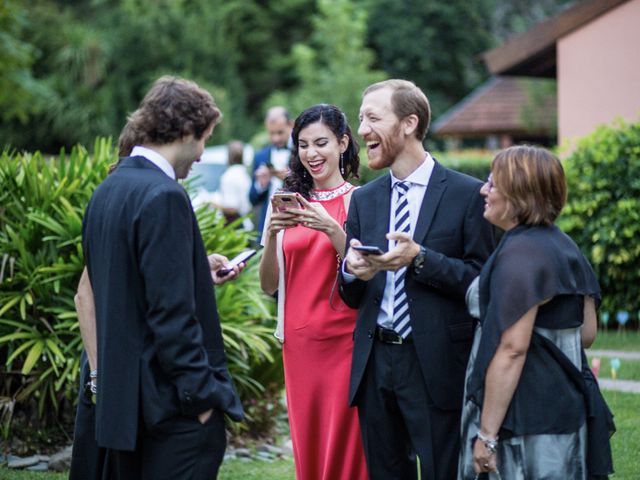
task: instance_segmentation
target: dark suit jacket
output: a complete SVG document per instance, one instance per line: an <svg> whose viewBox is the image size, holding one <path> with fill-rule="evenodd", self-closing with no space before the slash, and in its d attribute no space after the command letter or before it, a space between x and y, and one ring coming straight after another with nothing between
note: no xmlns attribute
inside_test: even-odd
<svg viewBox="0 0 640 480"><path fill-rule="evenodd" d="M201 235L187 194L180 185L143 157L123 158L116 170L96 190L87 208L83 223L83 248L95 299L98 344L99 382L96 410L96 434L99 445L120 450L134 450L140 421L148 429L167 419L178 415L193 417L211 408L226 412L234 419L242 419L242 408L227 370L211 275Z"/></svg>
<svg viewBox="0 0 640 480"><path fill-rule="evenodd" d="M261 233L264 227L269 198L269 189L265 190L264 192L258 193L255 187L255 173L258 168L263 165L270 165L271 161L271 150L274 146L270 145L255 153L252 172L252 181L249 194L250 203L254 206L259 206L259 214L257 231Z"/></svg>
<svg viewBox="0 0 640 480"><path fill-rule="evenodd" d="M413 339L418 357L429 394L438 408L450 410L462 408L464 376L473 336L474 321L467 311L464 295L470 283L477 275L494 247L492 228L483 217L483 200L479 192L482 185L478 180L446 168L436 162L420 211L413 239L425 247L427 252L425 264L419 276L415 275L412 265L408 267L405 283L408 297ZM354 347L350 385L350 405L357 405L359 388L372 348L377 320L386 280L385 272L380 272L368 282L357 280L348 284L341 278L340 293L348 305L359 310L354 337ZM383 251L389 247L385 234L390 231L391 178L385 175L353 192L347 222L347 245L351 238L358 238L363 244L379 246Z"/></svg>

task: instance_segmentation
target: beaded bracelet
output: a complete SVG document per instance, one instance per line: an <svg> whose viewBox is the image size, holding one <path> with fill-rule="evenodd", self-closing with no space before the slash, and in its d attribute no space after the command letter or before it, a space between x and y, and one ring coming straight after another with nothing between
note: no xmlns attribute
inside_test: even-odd
<svg viewBox="0 0 640 480"><path fill-rule="evenodd" d="M496 454L497 450L498 443L499 437L497 436L493 439L486 437L479 431L477 435L479 440L481 440L484 444L490 455Z"/></svg>

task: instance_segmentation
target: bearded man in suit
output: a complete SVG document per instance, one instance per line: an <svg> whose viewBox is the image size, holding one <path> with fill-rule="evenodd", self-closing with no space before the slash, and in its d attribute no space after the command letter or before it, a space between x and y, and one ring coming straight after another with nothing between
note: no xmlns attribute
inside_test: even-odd
<svg viewBox="0 0 640 480"><path fill-rule="evenodd" d="M350 405L357 406L370 479L417 479L416 456L420 458L421 478L447 480L456 478L464 377L475 325L466 308L465 295L468 286L478 273L494 246L491 226L483 219L483 200L479 193L482 182L444 167L425 150L422 143L429 125L430 111L428 99L411 81L389 80L369 86L363 94L358 133L366 143L369 166L374 169L389 167L391 172L354 191L346 224L348 249L340 276L340 295L350 307L359 309L355 330L350 386ZM387 253L376 255L356 250L361 245L374 246Z"/></svg>

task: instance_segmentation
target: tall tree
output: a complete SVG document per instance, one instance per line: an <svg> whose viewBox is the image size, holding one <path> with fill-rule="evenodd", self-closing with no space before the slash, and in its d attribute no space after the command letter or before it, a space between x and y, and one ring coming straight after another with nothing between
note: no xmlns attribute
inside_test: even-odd
<svg viewBox="0 0 640 480"><path fill-rule="evenodd" d="M359 0L369 13L368 34L369 43L375 49L379 62L376 66L394 77L412 80L425 91L430 100L434 114L438 115L464 96L484 78L484 70L476 55L493 45L490 33L490 0L449 0L445 1L423 0Z"/></svg>
<svg viewBox="0 0 640 480"><path fill-rule="evenodd" d="M373 70L374 56L373 52L365 47L366 27L366 12L349 0L318 0L318 13L312 17L313 31L307 43L296 44L293 48L294 71L298 80L297 86L290 90L276 92L269 100L269 105L278 104L286 105L295 116L309 106L319 103L330 103L335 104L345 111L352 127L356 127L362 91L368 85L385 78L385 73Z"/></svg>
<svg viewBox="0 0 640 480"><path fill-rule="evenodd" d="M527 30L536 24L554 15L576 3L576 0L536 0L534 3L529 0L493 0L492 15L492 26L491 30L496 41L503 41L516 34L519 34Z"/></svg>
<svg viewBox="0 0 640 480"><path fill-rule="evenodd" d="M6 0L0 7L0 86L0 120L0 139L14 147L55 152L62 146L69 147L78 142L91 145L96 135L118 135L127 114L133 110L153 80L162 74L174 74L193 79L212 91L225 113L225 120L215 132L213 142L223 142L232 137L248 139L261 122L263 100L277 88L287 88L294 82L288 58L292 42L302 40L310 28L310 18L315 9L314 0L284 0L280 3L256 0L32 0L28 9L15 0Z"/></svg>
<svg viewBox="0 0 640 480"><path fill-rule="evenodd" d="M36 53L34 46L24 39L23 33L27 24L27 10L20 2L13 0L7 0L0 3L0 120L5 121L15 120L24 123L30 113L37 111L40 107L44 94L44 87L32 76L31 67L35 61Z"/></svg>

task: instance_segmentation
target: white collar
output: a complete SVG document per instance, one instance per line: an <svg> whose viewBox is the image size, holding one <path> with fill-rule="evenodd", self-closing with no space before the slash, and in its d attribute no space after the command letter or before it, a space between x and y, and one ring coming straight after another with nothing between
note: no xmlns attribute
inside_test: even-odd
<svg viewBox="0 0 640 480"><path fill-rule="evenodd" d="M175 172L172 166L166 158L156 151L147 147L136 145L132 150L130 156L132 157L137 156L141 156L145 158L151 162L159 168L168 176L174 180L176 179Z"/></svg>
<svg viewBox="0 0 640 480"><path fill-rule="evenodd" d="M401 180L394 176L390 170L391 183L392 190L396 183L401 182L407 182L411 184L421 185L426 187L428 183L435 164L433 159L427 151L425 159L422 164L403 180Z"/></svg>

